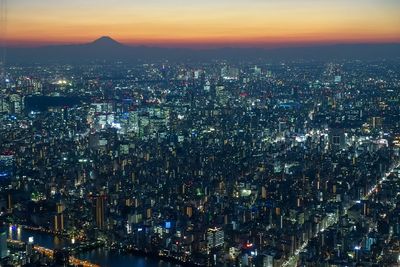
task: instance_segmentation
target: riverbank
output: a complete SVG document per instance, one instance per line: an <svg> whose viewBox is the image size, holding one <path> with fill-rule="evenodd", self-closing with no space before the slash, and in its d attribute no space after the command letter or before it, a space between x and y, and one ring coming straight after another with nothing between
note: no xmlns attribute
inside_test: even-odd
<svg viewBox="0 0 400 267"><path fill-rule="evenodd" d="M163 257L159 255L136 250L118 249L112 249L104 247L96 247L96 248L82 252L75 253L74 256L82 260L85 260L103 267L129 267L133 266L148 267L183 267L198 266L180 261L171 257ZM64 238L47 231L37 231L28 227L11 227L3 225L2 229L7 233L7 237L13 240L28 242L29 238L32 237L35 245L45 248L53 249L65 247L71 247L71 243L69 239Z"/></svg>

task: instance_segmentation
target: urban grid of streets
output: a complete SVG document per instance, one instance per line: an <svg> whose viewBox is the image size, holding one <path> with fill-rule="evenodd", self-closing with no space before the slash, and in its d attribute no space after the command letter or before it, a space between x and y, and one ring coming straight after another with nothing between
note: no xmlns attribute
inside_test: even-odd
<svg viewBox="0 0 400 267"><path fill-rule="evenodd" d="M162 62L144 64L108 63L10 66L0 89L0 221L9 232L1 235L2 264L51 264L57 262L79 261L80 253L100 248L107 253L143 253L176 262L207 266L330 266L334 265L393 266L399 263L400 245L399 153L400 147L400 63L395 60L373 61L346 60L335 62L304 61L273 63L234 63L225 61L185 64ZM64 241L65 247L55 249L52 257L31 248L36 241L12 242L12 232L18 224L28 230L57 235ZM91 259L92 264L101 264Z"/></svg>

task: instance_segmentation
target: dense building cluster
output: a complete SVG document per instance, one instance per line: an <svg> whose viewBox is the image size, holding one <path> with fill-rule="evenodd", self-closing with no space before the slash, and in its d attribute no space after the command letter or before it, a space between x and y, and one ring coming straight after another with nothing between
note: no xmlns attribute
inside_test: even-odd
<svg viewBox="0 0 400 267"><path fill-rule="evenodd" d="M370 62L353 61L325 62L304 61L268 64L236 63L218 61L206 64L179 64L166 62L151 64L131 65L120 62L113 64L13 66L9 68L0 89L0 219L6 232L0 235L0 255L4 264L50 262L27 242L24 252L6 238L16 226L50 232L68 241L62 253L75 254L78 259L77 247L103 246L108 249L147 253L187 264L207 266L395 266L400 263L400 62L387 60Z"/></svg>

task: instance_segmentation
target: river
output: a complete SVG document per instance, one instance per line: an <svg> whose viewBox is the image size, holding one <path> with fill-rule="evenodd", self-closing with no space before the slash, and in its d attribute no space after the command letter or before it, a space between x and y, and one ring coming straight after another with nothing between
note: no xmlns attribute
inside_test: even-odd
<svg viewBox="0 0 400 267"><path fill-rule="evenodd" d="M75 255L78 259L86 260L104 267L181 267L178 265L154 258L123 253L116 252L112 252L104 248L99 248L93 250ZM52 249L65 247L69 245L69 241L58 237L51 234L28 230L15 227L8 227L4 229L7 233L8 238L27 242L29 237L33 237L34 243L40 246Z"/></svg>

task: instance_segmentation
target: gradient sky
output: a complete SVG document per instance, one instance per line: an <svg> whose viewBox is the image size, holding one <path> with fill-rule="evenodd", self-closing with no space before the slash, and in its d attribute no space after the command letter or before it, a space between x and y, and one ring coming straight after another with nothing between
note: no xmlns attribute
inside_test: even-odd
<svg viewBox="0 0 400 267"><path fill-rule="evenodd" d="M390 42L400 42L400 0L24 0L23 0L8 0L7 45L37 45L57 43L79 43L91 41L105 34L126 44L148 44L166 46L272 46L315 43Z"/></svg>

